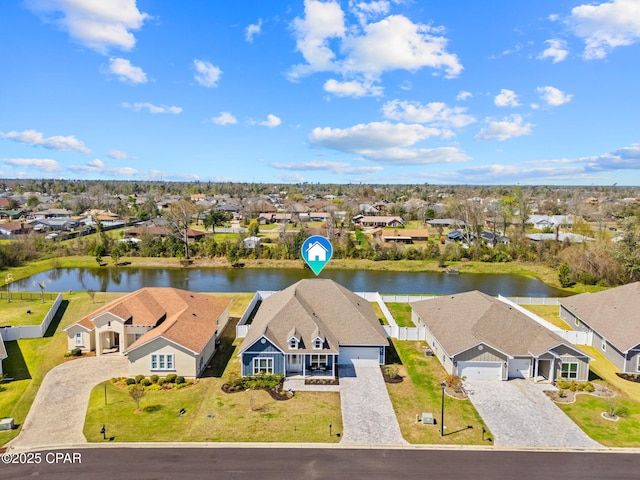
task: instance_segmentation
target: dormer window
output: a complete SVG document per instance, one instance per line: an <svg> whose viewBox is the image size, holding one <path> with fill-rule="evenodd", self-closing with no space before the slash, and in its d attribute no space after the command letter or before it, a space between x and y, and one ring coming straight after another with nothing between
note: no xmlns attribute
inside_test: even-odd
<svg viewBox="0 0 640 480"><path fill-rule="evenodd" d="M313 341L313 348L317 350L318 349L322 349L323 343L322 339L318 337L315 337Z"/></svg>
<svg viewBox="0 0 640 480"><path fill-rule="evenodd" d="M297 338L293 337L291 338L290 338L288 343L290 351L291 350L297 350L299 342Z"/></svg>

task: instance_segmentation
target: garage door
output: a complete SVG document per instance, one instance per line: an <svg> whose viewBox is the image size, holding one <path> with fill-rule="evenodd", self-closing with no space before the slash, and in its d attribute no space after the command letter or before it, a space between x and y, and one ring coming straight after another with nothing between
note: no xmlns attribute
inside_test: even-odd
<svg viewBox="0 0 640 480"><path fill-rule="evenodd" d="M338 364L345 365L357 363L362 364L379 365L380 361L380 347L343 347L341 346L339 351Z"/></svg>
<svg viewBox="0 0 640 480"><path fill-rule="evenodd" d="M470 379L489 380L502 380L502 362L476 362L470 361L468 362L458 362L458 376Z"/></svg>
<svg viewBox="0 0 640 480"><path fill-rule="evenodd" d="M508 362L508 378L529 378L530 374L530 359L510 359Z"/></svg>

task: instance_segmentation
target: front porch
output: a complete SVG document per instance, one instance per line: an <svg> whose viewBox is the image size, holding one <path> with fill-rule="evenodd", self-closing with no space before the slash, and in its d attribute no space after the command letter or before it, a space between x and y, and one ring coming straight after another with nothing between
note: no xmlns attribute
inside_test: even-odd
<svg viewBox="0 0 640 480"><path fill-rule="evenodd" d="M285 357L285 378L307 378L311 377L316 378L335 378L337 373L336 365L337 361L337 354L287 354Z"/></svg>

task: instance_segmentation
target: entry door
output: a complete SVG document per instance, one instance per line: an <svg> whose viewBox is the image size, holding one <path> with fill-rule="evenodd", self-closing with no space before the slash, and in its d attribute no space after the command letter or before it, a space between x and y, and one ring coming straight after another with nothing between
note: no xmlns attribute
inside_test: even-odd
<svg viewBox="0 0 640 480"><path fill-rule="evenodd" d="M289 362L288 369L291 371L297 372L302 371L302 367L303 355L293 354L289 356Z"/></svg>

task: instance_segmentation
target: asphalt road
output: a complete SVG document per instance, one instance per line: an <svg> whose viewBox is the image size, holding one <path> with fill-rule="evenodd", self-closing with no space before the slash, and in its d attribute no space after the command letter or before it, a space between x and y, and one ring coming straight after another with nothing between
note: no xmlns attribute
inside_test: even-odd
<svg viewBox="0 0 640 480"><path fill-rule="evenodd" d="M50 451L40 452L39 463L23 464L5 464L9 457L1 457L4 463L0 465L0 480L11 479L41 478L49 480L67 480L74 477L84 480L101 479L135 480L156 479L222 479L227 480L240 479L281 480L285 478L297 480L325 479L374 480L378 479L499 480L525 480L558 478L564 480L596 480L638 479L640 470L640 454L585 452L553 452L434 450L371 449L367 450L349 449L210 448L105 448ZM29 457L14 457L15 461L28 462ZM30 461L37 462L37 457L32 457ZM69 456L58 456L65 453Z"/></svg>

